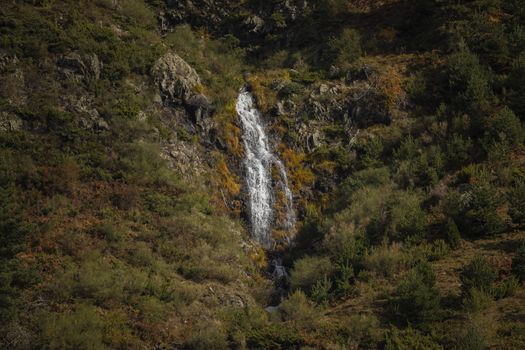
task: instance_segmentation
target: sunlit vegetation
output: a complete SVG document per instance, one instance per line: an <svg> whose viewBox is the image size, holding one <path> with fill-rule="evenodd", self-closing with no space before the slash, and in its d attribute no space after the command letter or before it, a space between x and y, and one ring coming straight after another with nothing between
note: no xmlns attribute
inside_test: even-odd
<svg viewBox="0 0 525 350"><path fill-rule="evenodd" d="M311 2L290 15L285 8L295 2L248 0L224 8L197 6L185 14L209 25L195 26L178 21L178 2L160 0L22 1L4 2L0 16L0 349L128 349L159 348L210 349L244 348L453 349L524 348L525 224L524 122L525 118L525 10L521 0L459 1L406 0L389 2L329 0ZM272 256L249 238L243 201L242 134L234 102L244 83L254 93L275 150L287 168L298 219L293 245L278 247L289 276L273 286L268 274ZM207 96L213 106L205 133L188 118L185 105L173 110L162 103L150 75L154 62L169 50L179 55L196 70L202 83L194 91ZM179 160L166 150L175 144L200 155ZM276 223L286 201L283 192L276 192ZM288 233L277 227L273 236L283 240ZM274 184L282 178L274 168Z"/></svg>

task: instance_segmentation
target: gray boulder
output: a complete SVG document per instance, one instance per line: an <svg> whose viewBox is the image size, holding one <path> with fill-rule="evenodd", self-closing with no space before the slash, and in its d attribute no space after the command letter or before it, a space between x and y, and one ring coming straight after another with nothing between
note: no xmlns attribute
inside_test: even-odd
<svg viewBox="0 0 525 350"><path fill-rule="evenodd" d="M249 17L244 21L244 25L248 27L250 32L257 33L259 33L263 31L265 24L264 20L258 16L256 15L252 15L254 16Z"/></svg>
<svg viewBox="0 0 525 350"><path fill-rule="evenodd" d="M102 64L98 58L97 54L86 55L82 56L77 53L69 53L59 58L57 64L61 73L65 75L68 78L89 78L99 80L102 68Z"/></svg>
<svg viewBox="0 0 525 350"><path fill-rule="evenodd" d="M5 112L1 112L0 115L0 131L17 131L22 129L23 125L23 121L17 116L16 115Z"/></svg>
<svg viewBox="0 0 525 350"><path fill-rule="evenodd" d="M192 114L195 123L199 124L206 117L210 116L213 111L213 107L211 103L205 95L201 94L197 94L192 96L187 99L186 105Z"/></svg>
<svg viewBox="0 0 525 350"><path fill-rule="evenodd" d="M96 54L92 54L90 55L85 55L83 61L86 68L85 73L85 75L87 75L97 80L101 77L100 76L102 68L102 64Z"/></svg>
<svg viewBox="0 0 525 350"><path fill-rule="evenodd" d="M179 104L186 102L194 93L196 86L201 84L200 78L195 70L179 56L173 53L168 53L158 59L153 68L152 73L153 78L160 90L162 98L165 102Z"/></svg>

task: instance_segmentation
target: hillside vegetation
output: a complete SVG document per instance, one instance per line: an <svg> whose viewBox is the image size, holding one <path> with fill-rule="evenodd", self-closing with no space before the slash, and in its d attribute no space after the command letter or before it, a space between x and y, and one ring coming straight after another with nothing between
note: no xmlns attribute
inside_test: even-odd
<svg viewBox="0 0 525 350"><path fill-rule="evenodd" d="M525 347L525 102L525 5L519 0L284 1L54 0L0 0L0 348L11 349L438 349L520 349ZM276 231L277 249L267 253L251 238L247 223L242 161L244 152L234 100L243 84L253 92L265 119L275 149L287 168L299 221L292 233ZM274 284L268 260L278 254L290 273L286 279ZM293 235L291 245L281 244L286 234ZM276 204L277 221L281 212L278 192Z"/></svg>

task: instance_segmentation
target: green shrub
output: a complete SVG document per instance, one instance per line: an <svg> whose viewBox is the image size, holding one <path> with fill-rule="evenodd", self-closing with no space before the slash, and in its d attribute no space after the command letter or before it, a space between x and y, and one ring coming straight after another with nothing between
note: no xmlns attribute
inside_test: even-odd
<svg viewBox="0 0 525 350"><path fill-rule="evenodd" d="M432 243L430 252L428 256L429 261L436 261L440 260L444 258L450 254L450 248L444 240L438 239Z"/></svg>
<svg viewBox="0 0 525 350"><path fill-rule="evenodd" d="M420 198L417 194L409 192L400 192L399 194L391 199L390 216L389 218L392 236L398 239L417 241L421 240L426 235L427 221L427 217L421 206Z"/></svg>
<svg viewBox="0 0 525 350"><path fill-rule="evenodd" d="M241 333L245 338L251 331L263 329L263 328L268 326L268 313L261 307L257 305L240 308L235 306L229 307L222 311L222 318L227 325L229 334Z"/></svg>
<svg viewBox="0 0 525 350"><path fill-rule="evenodd" d="M289 349L300 348L306 342L296 328L285 324L270 324L258 329L254 329L248 333L246 345L250 348L255 349Z"/></svg>
<svg viewBox="0 0 525 350"><path fill-rule="evenodd" d="M41 315L39 323L41 330L39 342L44 348L55 350L64 349L83 349L87 350L100 349L109 349L104 342L104 332L107 326L105 322L101 317L98 310L95 307L86 305L78 305L73 312L63 314L57 313L45 313Z"/></svg>
<svg viewBox="0 0 525 350"><path fill-rule="evenodd" d="M503 142L512 146L522 144L525 135L520 120L509 107L504 107L485 119L483 127L484 133L484 143L488 148L493 147L494 144Z"/></svg>
<svg viewBox="0 0 525 350"><path fill-rule="evenodd" d="M175 210L175 199L171 196L166 195L161 193L146 193L144 200L146 208L155 213L161 216L170 216Z"/></svg>
<svg viewBox="0 0 525 350"><path fill-rule="evenodd" d="M352 280L354 279L355 275L354 269L349 260L342 260L337 263L336 267L335 282L335 293L339 296L346 296L353 291L354 291L354 287L352 285Z"/></svg>
<svg viewBox="0 0 525 350"><path fill-rule="evenodd" d="M396 180L402 187L407 188L417 186L421 186L434 185L438 180L442 173L444 162L444 157L441 150L438 146L430 146L424 150L419 139L414 139L409 135L394 152L394 163L397 167L396 176Z"/></svg>
<svg viewBox="0 0 525 350"><path fill-rule="evenodd" d="M525 181L521 180L516 182L514 186L510 187L509 191L507 195L509 204L509 214L512 219L513 223L521 224L525 223Z"/></svg>
<svg viewBox="0 0 525 350"><path fill-rule="evenodd" d="M287 299L283 301L279 307L279 311L281 316L284 321L294 321L304 326L309 327L313 327L319 316L318 310L316 308L307 298L305 294L301 291L296 291L287 298Z"/></svg>
<svg viewBox="0 0 525 350"><path fill-rule="evenodd" d="M461 135L457 134L453 134L447 141L446 148L446 158L448 166L453 169L463 166L469 162L471 158L472 146L472 142L469 138L465 138Z"/></svg>
<svg viewBox="0 0 525 350"><path fill-rule="evenodd" d="M140 313L140 317L144 320L149 323L160 322L165 320L168 310L167 305L156 298L151 296L143 296L139 298L136 304L136 308Z"/></svg>
<svg viewBox="0 0 525 350"><path fill-rule="evenodd" d="M471 288L468 293L468 295L464 296L463 303L464 308L469 312L476 313L485 309L488 308L493 301L492 295L488 292L483 291L476 288Z"/></svg>
<svg viewBox="0 0 525 350"><path fill-rule="evenodd" d="M305 257L296 261L290 273L290 285L292 289L300 289L307 293L310 293L313 286L319 281L331 276L334 270L334 268L329 258L325 257Z"/></svg>
<svg viewBox="0 0 525 350"><path fill-rule="evenodd" d="M330 292L332 288L332 281L326 277L320 280L319 280L312 286L311 291L311 299L319 305L325 306L328 304L330 297Z"/></svg>
<svg viewBox="0 0 525 350"><path fill-rule="evenodd" d="M339 36L331 38L328 43L328 48L326 56L328 61L332 64L341 65L346 65L350 64L360 57L362 53L361 45L360 43L361 39L359 34L356 30L349 28L345 28Z"/></svg>
<svg viewBox="0 0 525 350"><path fill-rule="evenodd" d="M395 243L391 245L386 244L373 248L370 253L365 259L364 264L367 269L374 272L379 275L387 277L392 277L403 270L407 267L407 259L402 249L400 244Z"/></svg>
<svg viewBox="0 0 525 350"><path fill-rule="evenodd" d="M515 113L520 116L521 121L525 120L525 89L522 83L521 83L525 77L525 56L523 54L516 58L512 65L511 72L508 74L506 84L505 84L509 89L510 101L510 105Z"/></svg>
<svg viewBox="0 0 525 350"><path fill-rule="evenodd" d="M131 21L133 25L137 25L142 26L153 29L155 27L156 23L155 13L142 1L136 0L128 0L120 3L120 11L127 19Z"/></svg>
<svg viewBox="0 0 525 350"><path fill-rule="evenodd" d="M512 260L512 272L519 280L521 282L525 281L525 243L523 243L517 250L515 255Z"/></svg>
<svg viewBox="0 0 525 350"><path fill-rule="evenodd" d="M359 348L368 349L375 349L383 339L383 335L380 326L380 322L376 316L366 315L352 315L339 324L335 324L337 327L338 342L344 349L344 346L354 346L358 343Z"/></svg>
<svg viewBox="0 0 525 350"><path fill-rule="evenodd" d="M408 323L421 324L438 319L440 312L440 296L435 284L435 275L429 264L420 264L406 276L396 289L395 297L390 301L389 306L391 313L401 320Z"/></svg>
<svg viewBox="0 0 525 350"><path fill-rule="evenodd" d="M461 236L458 228L455 222L452 218L449 218L446 223L444 229L447 242L452 249L456 249L459 248L461 241Z"/></svg>
<svg viewBox="0 0 525 350"><path fill-rule="evenodd" d="M470 325L458 338L457 336L456 343L454 349L459 350L486 350L487 348L486 342L480 330L475 325Z"/></svg>
<svg viewBox="0 0 525 350"><path fill-rule="evenodd" d="M468 186L468 190L461 193L454 191L449 192L445 200L445 209L447 214L453 218L460 231L474 238L482 237L499 232L504 226L504 222L498 211L501 203L501 197L495 187L490 184L487 180L480 179L474 184Z"/></svg>
<svg viewBox="0 0 525 350"><path fill-rule="evenodd" d="M31 232L31 225L26 222L21 216L20 209L16 200L16 192L9 186L0 190L0 261L13 258L18 253L22 251L25 247L27 235Z"/></svg>
<svg viewBox="0 0 525 350"><path fill-rule="evenodd" d="M304 91L304 86L298 83L293 82L289 82L278 92L284 96L286 96L300 94Z"/></svg>
<svg viewBox="0 0 525 350"><path fill-rule="evenodd" d="M193 332L189 341L187 345L192 349L205 350L213 349L216 350L229 349L228 344L227 335L225 330L222 325L214 322L207 321L203 321L198 324L196 328Z"/></svg>
<svg viewBox="0 0 525 350"><path fill-rule="evenodd" d="M478 57L467 48L463 43L458 50L449 56L447 66L445 70L448 82L448 93L453 105L457 110L464 111L471 113L478 113L481 111L486 111L492 97L492 93L489 82L489 76L485 69L480 63ZM481 120L474 120L474 133L480 133ZM472 118L480 118L476 114Z"/></svg>
<svg viewBox="0 0 525 350"><path fill-rule="evenodd" d="M124 233L117 227L113 225L110 223L103 223L93 228L93 233L101 237L109 242L113 243L121 241L124 237Z"/></svg>
<svg viewBox="0 0 525 350"><path fill-rule="evenodd" d="M125 146L121 153L126 154L120 160L116 172L129 183L136 184L172 184L176 183L176 175L169 171L165 166L166 162L160 157L160 151L157 145L140 142L136 142Z"/></svg>
<svg viewBox="0 0 525 350"><path fill-rule="evenodd" d="M492 293L494 282L497 276L497 273L493 266L488 262L486 258L477 255L467 266L466 265L460 274L462 294L466 297L470 294L471 289L475 289L489 294Z"/></svg>
<svg viewBox="0 0 525 350"><path fill-rule="evenodd" d="M429 336L423 334L417 330L412 328L408 328L404 330L400 330L396 328L391 328L386 335L386 339L385 350L440 350L444 348L437 343Z"/></svg>
<svg viewBox="0 0 525 350"><path fill-rule="evenodd" d="M516 277L512 276L511 276L507 278L496 284L494 288L494 295L496 299L501 299L514 296L516 293L519 287L519 281Z"/></svg>

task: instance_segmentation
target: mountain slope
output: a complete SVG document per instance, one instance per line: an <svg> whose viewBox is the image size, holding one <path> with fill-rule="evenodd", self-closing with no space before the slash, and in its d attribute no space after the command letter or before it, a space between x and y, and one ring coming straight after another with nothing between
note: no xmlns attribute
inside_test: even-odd
<svg viewBox="0 0 525 350"><path fill-rule="evenodd" d="M522 96L525 9L520 1L344 1L168 1L157 0L33 1L5 1L0 9L0 345L5 349L283 348L456 349L521 348L524 342L523 308L525 193ZM290 233L273 229L276 248L267 252L251 238L246 205L241 128L234 102L243 84L251 90L264 117L271 143L287 169L299 223ZM270 259L281 257L290 275L285 280L271 281ZM284 194L277 192L275 209L277 224L284 213Z"/></svg>

